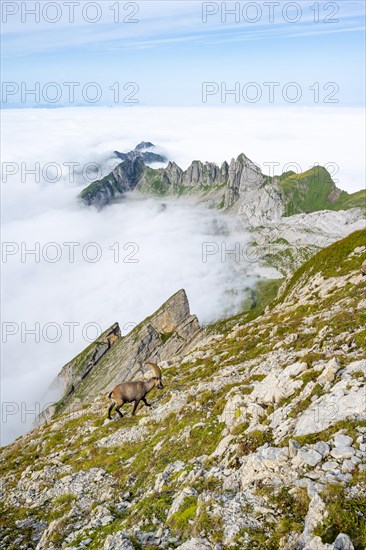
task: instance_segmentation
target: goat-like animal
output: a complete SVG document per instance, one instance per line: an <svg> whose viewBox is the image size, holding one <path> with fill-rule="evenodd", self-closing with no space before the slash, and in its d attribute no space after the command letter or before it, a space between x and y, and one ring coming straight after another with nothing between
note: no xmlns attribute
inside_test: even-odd
<svg viewBox="0 0 366 550"><path fill-rule="evenodd" d="M152 406L146 400L146 396L155 386L159 389L163 389L163 385L161 380L162 376L160 368L155 363L147 362L146 363L151 369L154 375L151 379L144 381L136 381L126 382L119 384L109 393L108 397L113 400L112 404L108 407L108 418L111 419L111 412L116 404L116 408L115 410L122 419L123 415L120 410L125 403L135 402L132 415L135 415L137 408L141 400L147 407Z"/></svg>

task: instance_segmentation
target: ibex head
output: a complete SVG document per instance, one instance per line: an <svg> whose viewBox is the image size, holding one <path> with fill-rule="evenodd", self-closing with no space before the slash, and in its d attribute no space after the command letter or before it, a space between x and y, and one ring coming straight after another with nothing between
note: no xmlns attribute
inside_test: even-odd
<svg viewBox="0 0 366 550"><path fill-rule="evenodd" d="M160 369L157 364L150 362L145 362L150 368L154 374L153 379L155 379L155 386L159 389L163 389L164 386L163 385L161 379L162 378L162 374Z"/></svg>

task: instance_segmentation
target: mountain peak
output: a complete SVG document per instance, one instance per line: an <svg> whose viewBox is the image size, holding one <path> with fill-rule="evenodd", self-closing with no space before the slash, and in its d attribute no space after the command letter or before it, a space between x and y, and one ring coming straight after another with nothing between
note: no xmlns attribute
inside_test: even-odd
<svg viewBox="0 0 366 550"><path fill-rule="evenodd" d="M151 315L144 320L125 336L121 336L119 325L115 323L83 351L63 367L55 382L55 386L63 386L63 396L51 412L59 413L66 410L75 408L92 400L126 378L131 379L142 374L141 368L146 360L161 361L170 359L183 350L200 330L199 322L195 315L191 315L187 296L185 290L181 289L174 294Z"/></svg>

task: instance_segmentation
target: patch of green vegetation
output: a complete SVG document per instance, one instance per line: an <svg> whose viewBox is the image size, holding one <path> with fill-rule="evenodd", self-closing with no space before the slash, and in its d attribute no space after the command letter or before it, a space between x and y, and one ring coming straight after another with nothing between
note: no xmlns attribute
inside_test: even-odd
<svg viewBox="0 0 366 550"><path fill-rule="evenodd" d="M194 488L200 493L204 491L212 491L210 492L220 491L221 493L222 487L222 480L212 475L207 476L209 477L203 476L197 479L194 483Z"/></svg>
<svg viewBox="0 0 366 550"><path fill-rule="evenodd" d="M309 369L303 373L300 377L300 378L303 382L305 386L306 384L307 386L308 382L316 380L319 377L320 373L312 369Z"/></svg>
<svg viewBox="0 0 366 550"><path fill-rule="evenodd" d="M353 208L357 207L361 208L366 209L366 190L362 190L351 194L349 194L343 190L341 194L337 201L333 204L331 208L337 210L341 210Z"/></svg>
<svg viewBox="0 0 366 550"><path fill-rule="evenodd" d="M182 537L188 537L191 531L191 526L196 515L198 505L196 496L187 496L184 500L179 510L172 515L167 522L167 526L170 528L172 533L177 536Z"/></svg>
<svg viewBox="0 0 366 550"><path fill-rule="evenodd" d="M117 182L113 174L109 174L103 178L92 183L81 191L79 195L80 198L85 201L89 204L91 204L98 193L108 193L113 198L118 188Z"/></svg>
<svg viewBox="0 0 366 550"><path fill-rule="evenodd" d="M322 497L327 506L327 515L322 524L315 529L314 534L320 536L324 543L332 543L339 533L344 533L349 536L353 543L355 550L363 550L366 546L366 501L364 497L366 486L364 484L361 492L357 493L349 491L341 485L328 484L322 493Z"/></svg>
<svg viewBox="0 0 366 550"><path fill-rule="evenodd" d="M75 500L76 496L73 494L63 494L56 498L51 504L51 510L47 514L47 521L50 522L56 519L60 518L70 511Z"/></svg>
<svg viewBox="0 0 366 550"><path fill-rule="evenodd" d="M366 240L366 230L359 230L321 250L301 266L293 275L284 292L276 302L281 304L299 282L304 286L315 273L320 273L324 278L337 277L346 275L351 271L360 269L361 265L365 258L358 255L350 256L356 247L364 247Z"/></svg>
<svg viewBox="0 0 366 550"><path fill-rule="evenodd" d="M126 512L122 513L118 512L116 520L105 526L100 526L93 531L88 531L88 533L82 533L71 542L65 546L62 546L62 548L77 547L83 540L88 539L92 539L89 543L85 548L88 550L99 550L103 548L103 544L105 540L108 535L112 535L119 531L124 529L125 525L125 520ZM134 541L134 547L137 549L143 548L141 546ZM132 540L131 536L130 538L131 542Z"/></svg>
<svg viewBox="0 0 366 550"><path fill-rule="evenodd" d="M249 422L247 420L236 425L231 431L232 435L241 435L245 433L249 426Z"/></svg>
<svg viewBox="0 0 366 550"><path fill-rule="evenodd" d="M166 343L169 339L174 333L175 332L169 332L165 333L160 333L160 337L163 343Z"/></svg>
<svg viewBox="0 0 366 550"><path fill-rule="evenodd" d="M279 489L272 486L265 485L257 489L257 494L265 499L270 507L274 509L276 517L276 521L265 519L262 523L261 528L246 527L240 531L236 538L237 542L236 548L242 548L239 542L242 536L249 537L249 543L246 548L260 550L264 549L269 550L277 550L282 547L283 542L290 533L301 533L304 528L304 521L310 500L305 489L299 489L295 492L291 491L289 487L282 487Z"/></svg>
<svg viewBox="0 0 366 550"><path fill-rule="evenodd" d="M332 193L336 192L336 187L328 171L324 167L316 166L305 172L298 174L291 173L283 174L278 181L283 193L285 204L285 215L288 216L304 212L311 212L321 210L329 209L332 203L330 198Z"/></svg>
<svg viewBox="0 0 366 550"><path fill-rule="evenodd" d="M208 538L212 542L221 542L223 535L223 521L220 516L214 515L209 513L207 504L200 502L196 514L194 521L193 533L197 535L202 536L202 534Z"/></svg>
<svg viewBox="0 0 366 550"><path fill-rule="evenodd" d="M138 189L144 192L148 192L155 195L161 196L167 194L171 186L170 185L166 177L164 177L164 169L153 169L149 167L145 167L144 180L143 184L138 186Z"/></svg>
<svg viewBox="0 0 366 550"><path fill-rule="evenodd" d="M238 456L244 456L249 454L255 452L258 447L262 446L266 443L271 445L273 442L273 436L272 431L268 429L264 431L258 430L254 430L253 432L247 433L242 438L239 443L237 452Z"/></svg>
<svg viewBox="0 0 366 550"><path fill-rule="evenodd" d="M7 538L4 548L8 550L20 550L19 534L23 537L23 543L27 544L32 538L34 534L34 527L30 526L24 526L20 529L15 527L17 521L23 521L31 519L38 521L42 520L42 515L35 510L28 507L18 507L20 508L13 507L9 508L2 502L0 502L0 527L1 539L4 540L6 536Z"/></svg>
<svg viewBox="0 0 366 550"><path fill-rule="evenodd" d="M294 436L293 439L297 441L301 446L313 444L317 443L319 441L329 441L335 433L341 430L344 430L346 434L353 438L355 440L359 435L356 429L358 427L366 427L366 421L343 420L335 423L331 426L324 430L320 432L309 434L302 436Z"/></svg>
<svg viewBox="0 0 366 550"><path fill-rule="evenodd" d="M310 368L313 364L317 362L317 361L324 360L324 355L323 353L315 352L309 352L302 356L301 360L307 363L307 364Z"/></svg>
<svg viewBox="0 0 366 550"><path fill-rule="evenodd" d="M267 375L265 374L253 374L255 375L251 375L249 379L251 381L249 382L261 381L265 379Z"/></svg>
<svg viewBox="0 0 366 550"><path fill-rule="evenodd" d="M306 398L294 405L294 406L291 410L288 416L291 418L295 418L304 411L311 405L312 401L312 399L314 395L319 396L323 395L324 391L323 387L319 384L316 384L312 390L312 391Z"/></svg>
<svg viewBox="0 0 366 550"><path fill-rule="evenodd" d="M166 521L167 514L173 501L173 491L164 491L160 493L154 493L139 501L137 505L130 512L126 524L127 527L131 527L142 520L144 521L144 529L149 530L154 528L154 521L158 521L161 523Z"/></svg>

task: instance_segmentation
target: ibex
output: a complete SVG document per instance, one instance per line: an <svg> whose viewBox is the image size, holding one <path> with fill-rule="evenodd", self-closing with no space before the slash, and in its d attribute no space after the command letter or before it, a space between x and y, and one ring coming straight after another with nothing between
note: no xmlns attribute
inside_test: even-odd
<svg viewBox="0 0 366 550"><path fill-rule="evenodd" d="M123 415L120 410L125 403L135 402L132 415L135 415L138 406L141 400L143 401L146 406L152 406L146 400L147 395L155 386L159 389L163 389L163 385L161 380L162 374L160 368L155 363L147 362L145 363L149 366L154 374L154 376L148 380L144 381L136 381L126 382L119 384L109 393L108 397L113 400L113 401L108 410L108 417L111 421L111 413L114 406L116 405L116 411L122 419Z"/></svg>

